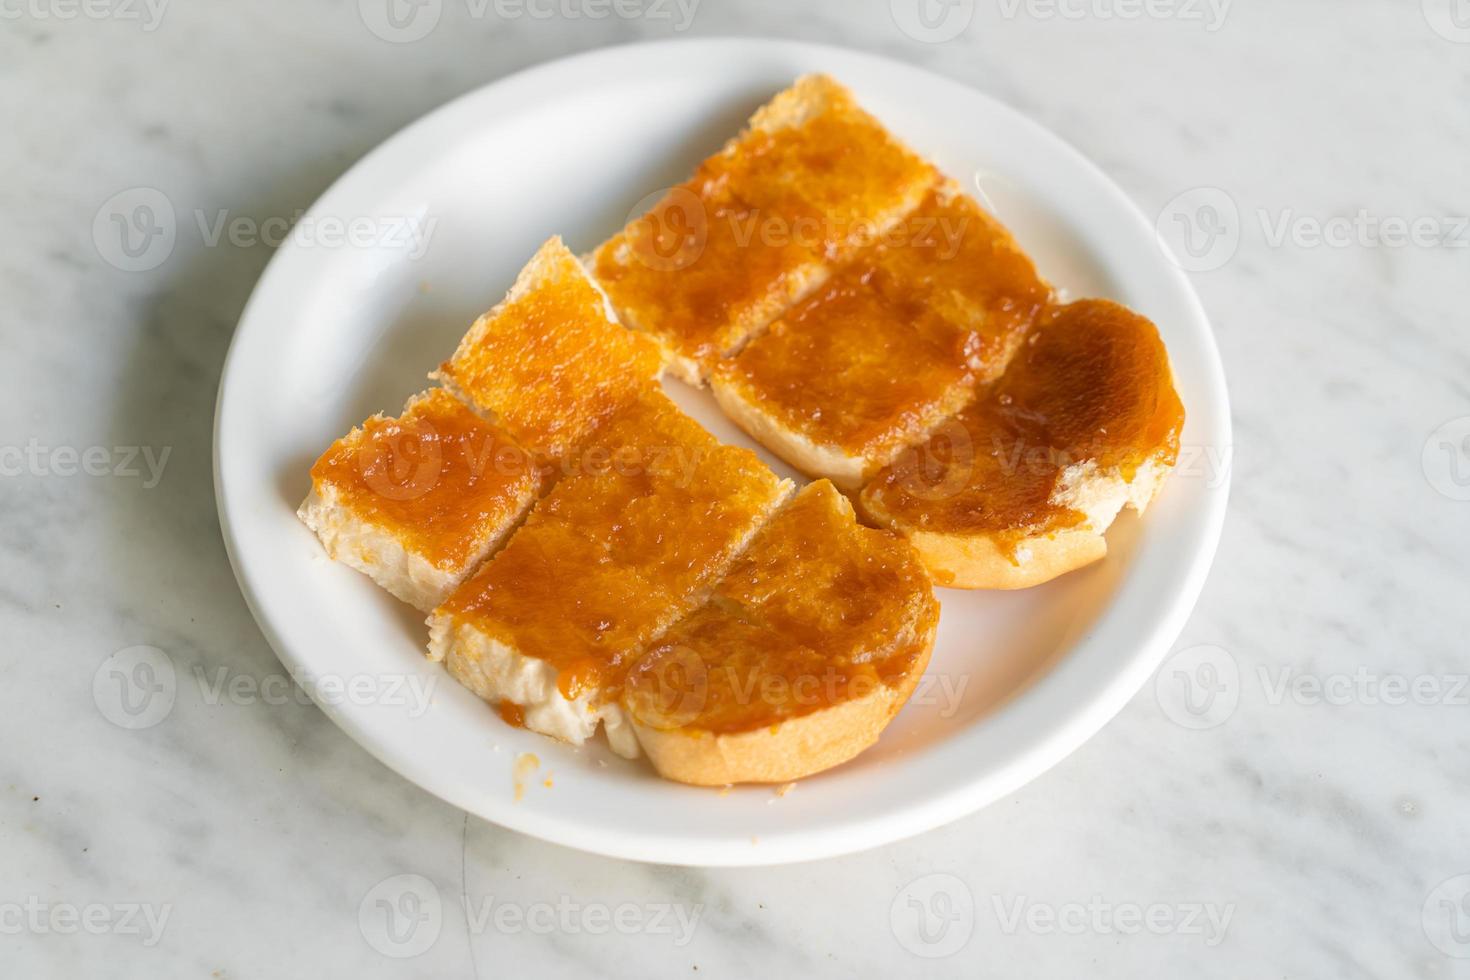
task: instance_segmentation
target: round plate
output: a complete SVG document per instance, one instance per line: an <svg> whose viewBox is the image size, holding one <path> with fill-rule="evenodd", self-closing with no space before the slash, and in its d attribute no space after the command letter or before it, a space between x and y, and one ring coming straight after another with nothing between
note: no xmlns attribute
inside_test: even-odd
<svg viewBox="0 0 1470 980"><path fill-rule="evenodd" d="M720 39L601 50L524 72L465 96L409 127L360 162L316 203L264 274L242 318L224 369L216 418L215 482L225 540L247 602L282 661L336 723L388 766L454 805L515 830L589 851L641 860L702 865L768 864L823 857L879 845L949 822L1011 792L1070 753L1115 714L1155 669L1197 599L1220 533L1227 498L1226 475L1204 464L1231 444L1223 373L1206 317L1185 278L1161 250L1153 227L1113 183L1067 145L1014 111L960 84L879 57L805 44ZM1049 279L1072 296L1113 297L1152 318L1163 333L1188 415L1181 465L1143 521L1126 515L1109 534L1110 556L1093 567L1021 594L938 591L944 615L926 682L876 746L852 762L780 794L765 786L715 792L662 781L645 762L621 761L600 744L575 749L509 725L425 658L423 618L344 565L331 563L293 512L308 490L310 464L329 443L376 410L394 413L446 356L474 317L498 300L542 240L560 233L575 250L587 250L619 228L641 200L681 179L737 130L750 112L802 73L830 72L907 142L971 188L1012 229ZM700 393L669 383L679 401L722 439L754 448ZM516 789L516 759L524 752L538 755L540 767Z"/></svg>

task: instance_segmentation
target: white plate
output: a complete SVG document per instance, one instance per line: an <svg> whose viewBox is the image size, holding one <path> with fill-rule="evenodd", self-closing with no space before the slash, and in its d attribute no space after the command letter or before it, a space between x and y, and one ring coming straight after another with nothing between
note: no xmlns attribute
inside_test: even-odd
<svg viewBox="0 0 1470 980"><path fill-rule="evenodd" d="M671 784L597 746L576 750L505 724L423 656L422 618L351 569L329 562L293 512L308 488L309 464L328 443L375 410L396 411L479 313L497 301L540 242L555 232L583 251L615 231L647 194L679 180L737 129L749 112L803 72L826 71L852 87L867 107L953 176L975 185L1053 281L1073 294L1113 297L1155 319L1164 335L1187 412L1186 448L1230 446L1229 414L1222 370L1205 315L1185 278L1160 250L1153 227L1105 176L1058 139L1008 108L960 84L874 56L803 44L733 40L666 43L598 51L531 70L469 94L404 130L353 168L306 215L302 237L277 253L242 317L224 371L216 419L216 484L225 539L245 597L280 658L298 680L321 679L319 704L348 734L396 771L468 812L530 835L608 855L660 862L709 865L767 864L823 857L879 845L954 820L1021 786L1072 751L1113 716L1154 670L1195 602L1217 543L1227 496L1224 480L1199 465L1181 467L1144 521L1126 518L1110 533L1111 557L1094 567L1021 595L940 590L943 617L929 680L873 750L779 798L768 788L741 788L725 794ZM677 398L724 440L755 447L721 417L707 396L681 389ZM438 221L421 256L394 241L395 221ZM542 767L516 802L512 766L524 751L539 755ZM331 219L366 221L358 245L332 245ZM405 681L434 685L428 710L418 710ZM347 695L325 685L349 679L359 686Z"/></svg>

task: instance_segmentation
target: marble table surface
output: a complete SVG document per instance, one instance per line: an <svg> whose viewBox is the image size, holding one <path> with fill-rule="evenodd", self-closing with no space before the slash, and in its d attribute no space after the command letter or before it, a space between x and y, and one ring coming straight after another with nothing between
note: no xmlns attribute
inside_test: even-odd
<svg viewBox="0 0 1470 980"><path fill-rule="evenodd" d="M421 0L252 0L0 0L0 646L0 972L8 977L905 976L1470 977L1470 101L1470 5L1463 0L1241 0ZM294 694L238 592L220 540L211 481L211 418L221 363L242 306L271 253L268 243L182 234L166 262L130 273L104 220L116 195L151 186L201 214L288 219L372 146L429 109L506 73L572 52L639 39L770 34L886 53L970 84L1015 106L1075 144L1182 241L1227 364L1237 437L1231 510L1214 572L1161 677L1064 764L980 813L915 839L838 860L772 869L705 871L622 863L540 843L466 816L387 770ZM244 680L236 696L180 695L169 716L147 727L120 726L104 663L139 646L160 649L188 675ZM1180 710L1174 679L1208 661L1224 706L1205 717Z"/></svg>

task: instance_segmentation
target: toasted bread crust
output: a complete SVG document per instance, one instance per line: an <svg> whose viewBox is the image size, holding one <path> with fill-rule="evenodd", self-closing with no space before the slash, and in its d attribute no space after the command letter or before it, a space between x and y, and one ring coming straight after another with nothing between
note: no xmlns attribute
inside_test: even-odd
<svg viewBox="0 0 1470 980"><path fill-rule="evenodd" d="M911 695L927 665L936 632L931 628L924 649L899 684L881 686L863 697L784 721L777 725L739 733L715 733L686 729L664 730L632 718L633 728L643 749L662 777L697 786L719 786L740 783L783 783L807 777L845 763L871 747Z"/></svg>
<svg viewBox="0 0 1470 980"><path fill-rule="evenodd" d="M871 466L861 457L849 455L838 448L818 445L797 431L783 425L761 406L747 399L739 386L723 383L717 374L712 381L712 393L725 414L756 441L801 472L812 478L826 478L842 490L852 490L860 487Z"/></svg>
<svg viewBox="0 0 1470 980"><path fill-rule="evenodd" d="M857 525L850 503L825 480L809 485L762 531L716 589L708 604L663 636L630 671L621 696L626 715L658 771L667 778L699 785L791 781L843 763L871 745L910 695L928 663L937 630L938 605L914 551L899 536Z"/></svg>
<svg viewBox="0 0 1470 980"><path fill-rule="evenodd" d="M1095 530L1060 532L1052 535L1028 538L1014 547L1021 557L1015 560L992 537L951 535L927 532L910 534L909 539L937 585L957 589L1018 590L1039 585L1102 559L1107 553L1106 538Z"/></svg>

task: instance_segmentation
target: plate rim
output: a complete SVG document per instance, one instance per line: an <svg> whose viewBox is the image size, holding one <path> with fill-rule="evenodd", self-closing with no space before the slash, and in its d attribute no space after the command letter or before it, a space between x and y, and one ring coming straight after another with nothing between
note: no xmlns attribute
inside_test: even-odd
<svg viewBox="0 0 1470 980"><path fill-rule="evenodd" d="M1198 601L1222 535L1233 475L1228 466L1216 484L1205 487L1197 539L1172 594L1118 662L1108 681L1086 695L1073 695L1074 713L1030 736L1004 763L982 778L961 778L898 813L858 817L762 838L758 847L727 839L657 837L600 827L503 806L490 813L468 801L452 782L416 770L352 710L318 700L318 707L355 742L402 777L452 805L498 825L547 841L611 857L690 866L765 866L820 859L866 850L923 833L971 814L1045 773L1090 739L1126 705L1160 663ZM869 52L832 45L754 37L725 37L641 42L599 48L531 66L459 95L399 129L347 168L303 213L311 218L344 187L364 179L388 156L473 103L495 101L547 78L629 58L688 58L699 49L723 57L757 47L808 65L832 60L867 61L988 102L1092 177L1119 210L1154 233L1143 211L1101 168L1052 131L995 96L917 65ZM311 676L304 663L274 625L249 568L243 562L222 461L232 377L247 328L297 247L289 239L271 258L243 308L222 365L213 426L213 477L219 523L230 565L253 618L280 661L297 681ZM1223 364L1210 320L1188 276L1161 251L1158 257L1177 294L1197 323L1205 370L1199 404L1210 403L1213 423L1202 442L1228 448L1233 444L1233 426ZM1017 727L1022 710L1067 686L1070 655L1083 641L1078 639L1057 662L977 724L991 737L1003 737L998 729ZM1102 607L1097 621L1107 619L1119 599L1115 594Z"/></svg>

